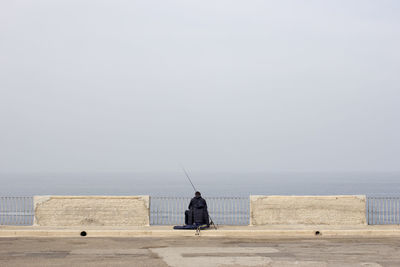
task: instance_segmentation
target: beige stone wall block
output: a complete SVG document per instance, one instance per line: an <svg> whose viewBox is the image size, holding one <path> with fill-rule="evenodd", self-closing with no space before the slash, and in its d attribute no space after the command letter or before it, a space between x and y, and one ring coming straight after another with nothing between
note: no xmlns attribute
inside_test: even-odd
<svg viewBox="0 0 400 267"><path fill-rule="evenodd" d="M34 196L34 207L35 211L34 224L41 226L131 226L149 226L149 213L150 201L149 196Z"/></svg>
<svg viewBox="0 0 400 267"><path fill-rule="evenodd" d="M366 225L366 196L359 195L329 196L258 196L254 195L250 197L250 225L291 225L295 224L304 225Z"/></svg>

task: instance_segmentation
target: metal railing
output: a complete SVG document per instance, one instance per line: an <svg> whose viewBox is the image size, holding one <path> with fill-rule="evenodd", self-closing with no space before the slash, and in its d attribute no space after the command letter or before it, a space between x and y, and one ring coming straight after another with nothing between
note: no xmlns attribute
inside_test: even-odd
<svg viewBox="0 0 400 267"><path fill-rule="evenodd" d="M250 214L249 197L210 197L206 198L209 213L216 224L227 225L248 225ZM186 210L191 199L190 197L151 197L150 202L150 223L153 225L177 225L184 224L184 211ZM0 197L0 225L32 225L34 216L33 197ZM400 197L382 197L368 196L366 205L367 213L367 221L369 225L394 224L400 224Z"/></svg>
<svg viewBox="0 0 400 267"><path fill-rule="evenodd" d="M228 225L249 225L249 197L209 197L204 199L207 201L208 211L215 224ZM184 213L187 209L191 199L190 197L150 197L150 224L155 225L184 225Z"/></svg>
<svg viewBox="0 0 400 267"><path fill-rule="evenodd" d="M367 218L368 224L372 225L391 224L400 224L400 197L374 197L370 196L372 197L367 197Z"/></svg>
<svg viewBox="0 0 400 267"><path fill-rule="evenodd" d="M33 209L33 197L0 197L0 225L32 225L33 223L34 212Z"/></svg>

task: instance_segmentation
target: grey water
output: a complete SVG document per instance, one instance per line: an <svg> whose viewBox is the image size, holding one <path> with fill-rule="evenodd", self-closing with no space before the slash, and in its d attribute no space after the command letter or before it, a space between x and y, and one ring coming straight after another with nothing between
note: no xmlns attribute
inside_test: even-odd
<svg viewBox="0 0 400 267"><path fill-rule="evenodd" d="M267 172L263 173L249 172L245 173L213 172L189 172L196 189L202 192L203 196L237 196L260 195L335 195L364 194L370 196L400 196L400 172L300 172ZM137 172L91 173L0 173L0 196L63 195L138 195L165 196L191 196L194 192L188 180L182 172L175 172L141 173Z"/></svg>

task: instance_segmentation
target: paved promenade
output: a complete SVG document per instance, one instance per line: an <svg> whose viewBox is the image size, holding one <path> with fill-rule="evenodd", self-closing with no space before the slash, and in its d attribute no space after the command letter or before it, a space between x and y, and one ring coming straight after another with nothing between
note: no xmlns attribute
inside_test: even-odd
<svg viewBox="0 0 400 267"><path fill-rule="evenodd" d="M201 231L198 236L194 230L172 230L172 226L128 227L71 227L65 228L29 226L0 226L0 266L169 266L173 267L198 266L204 267L255 266L393 266L400 266L400 226L394 225L368 226L320 226L280 225L278 226L220 226L218 230L210 229Z"/></svg>
<svg viewBox="0 0 400 267"><path fill-rule="evenodd" d="M0 238L0 266L121 266L153 266L190 267L194 266L211 267L221 266L225 267L244 266L277 266L281 267L290 266L336 266L340 267L353 266L400 266L400 238L303 238L299 239L283 238L225 238L192 236L194 237L157 238L153 237L115 238L84 237L72 238Z"/></svg>
<svg viewBox="0 0 400 267"><path fill-rule="evenodd" d="M271 226L218 226L218 230L210 229L201 231L199 236L208 237L275 237L346 237L350 236L355 237L400 237L400 225L374 225L356 226L306 225L279 225ZM191 237L195 235L195 231L189 230L173 230L171 226L124 227L95 227L91 226L71 227L54 227L32 226L0 226L0 237L79 237L81 232L85 232L88 237L186 237Z"/></svg>

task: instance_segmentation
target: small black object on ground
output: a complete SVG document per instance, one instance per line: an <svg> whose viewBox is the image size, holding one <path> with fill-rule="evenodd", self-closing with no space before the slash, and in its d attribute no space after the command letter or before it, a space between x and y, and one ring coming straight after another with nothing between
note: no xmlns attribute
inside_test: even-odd
<svg viewBox="0 0 400 267"><path fill-rule="evenodd" d="M174 226L173 229L178 230L203 230L209 228L209 225L205 224L201 224L197 225L198 224L192 224L194 225L190 225Z"/></svg>

